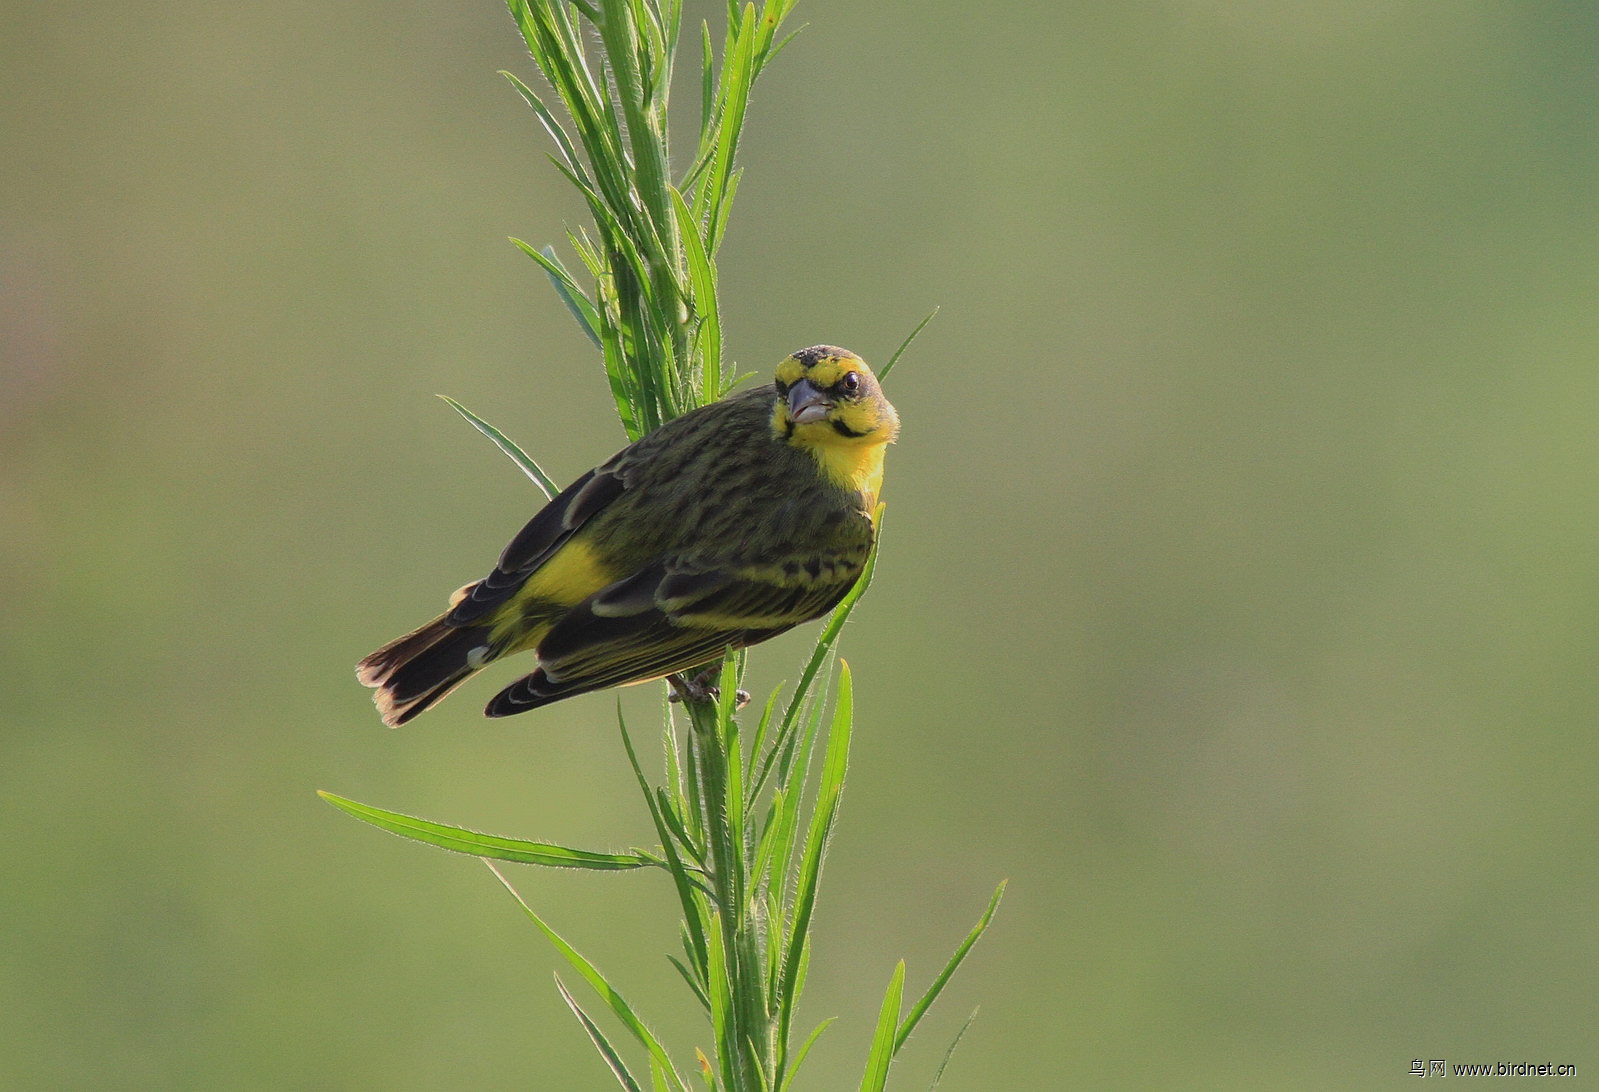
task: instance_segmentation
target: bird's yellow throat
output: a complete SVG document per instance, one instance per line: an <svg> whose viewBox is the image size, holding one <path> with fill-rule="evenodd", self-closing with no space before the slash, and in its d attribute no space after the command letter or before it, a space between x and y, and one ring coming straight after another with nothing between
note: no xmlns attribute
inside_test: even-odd
<svg viewBox="0 0 1599 1092"><path fill-rule="evenodd" d="M870 508L881 491L884 469L884 458L887 442L879 440L855 441L838 436L829 426L819 424L802 429L828 430L815 440L797 433L793 441L804 448L814 457L829 480L844 488L866 494Z"/></svg>

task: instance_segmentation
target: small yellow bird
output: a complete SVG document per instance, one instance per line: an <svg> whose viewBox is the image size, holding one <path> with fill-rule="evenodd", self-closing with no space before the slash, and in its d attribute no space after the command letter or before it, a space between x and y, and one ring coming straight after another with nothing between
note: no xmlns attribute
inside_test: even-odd
<svg viewBox="0 0 1599 1092"><path fill-rule="evenodd" d="M455 593L448 612L367 656L356 668L388 726L404 725L488 663L532 648L540 666L493 697L484 711L490 718L520 713L577 694L654 679L719 661L727 648L754 644L829 612L859 579L875 538L874 515L882 480L885 447L898 435L899 419L865 361L838 347L815 345L779 363L774 382L737 393L667 423L578 479L537 513L506 547L492 573Z"/></svg>

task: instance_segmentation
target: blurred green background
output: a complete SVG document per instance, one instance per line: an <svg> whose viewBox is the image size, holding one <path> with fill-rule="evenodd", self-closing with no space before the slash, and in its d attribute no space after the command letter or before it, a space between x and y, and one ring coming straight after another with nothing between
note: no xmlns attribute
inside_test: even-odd
<svg viewBox="0 0 1599 1092"><path fill-rule="evenodd" d="M943 1089L1368 1089L1401 1085L1413 1059L1572 1063L1595 1088L1599 643L1599 8L1587 3L1166 2L1144 5L805 0L795 18L810 24L759 87L723 277L730 354L748 371L821 340L882 360L935 304L943 309L888 385L907 427L890 460L886 546L878 581L845 638L860 702L850 789L823 893L807 1016L842 1015L808 1063L811 1089L855 1087L880 993L902 954L919 993L1004 876L1012 882L998 921L895 1070L900 1088L925 1088L949 1037L981 1005ZM481 865L383 835L327 808L314 788L496 832L604 848L652 841L604 696L502 723L478 717L509 664L403 732L382 729L350 666L480 573L537 502L523 478L433 395L447 392L507 430L566 481L622 443L597 361L535 267L503 239L558 242L583 211L544 157L544 133L497 70L534 71L497 3L10 4L0 10L0 904L0 1086L11 1088L601 1089L610 1081L554 990L558 958ZM621 982L684 1058L707 1036L662 953L676 946L671 892L661 876L516 873L524 894ZM808 631L753 657L757 691L795 675ZM624 698L639 724L659 699L649 687Z"/></svg>

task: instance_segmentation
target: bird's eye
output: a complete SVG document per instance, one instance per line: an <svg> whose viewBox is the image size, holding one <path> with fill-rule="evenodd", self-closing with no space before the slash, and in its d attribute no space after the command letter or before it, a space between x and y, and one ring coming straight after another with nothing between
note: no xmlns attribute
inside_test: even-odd
<svg viewBox="0 0 1599 1092"><path fill-rule="evenodd" d="M855 394L860 390L861 384L861 378L858 372L850 371L845 373L839 382L840 389L846 394Z"/></svg>

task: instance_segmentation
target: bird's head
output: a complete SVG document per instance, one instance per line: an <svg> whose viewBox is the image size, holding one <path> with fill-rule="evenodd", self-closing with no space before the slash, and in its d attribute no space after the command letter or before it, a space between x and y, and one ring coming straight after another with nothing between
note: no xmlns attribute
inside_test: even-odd
<svg viewBox="0 0 1599 1092"><path fill-rule="evenodd" d="M842 487L860 491L871 507L881 489L884 448L898 436L899 418L869 367L856 355L844 349L823 345L800 350L780 363L775 376L776 396L771 425L777 437L812 454L826 475Z"/></svg>
<svg viewBox="0 0 1599 1092"><path fill-rule="evenodd" d="M823 345L800 350L779 363L775 378L777 397L772 420L774 431L797 446L823 446L879 447L893 441L899 430L899 419L868 365L849 350Z"/></svg>

